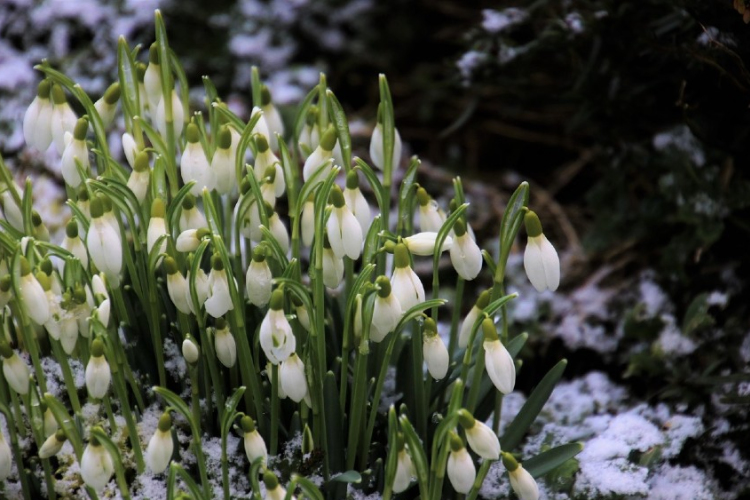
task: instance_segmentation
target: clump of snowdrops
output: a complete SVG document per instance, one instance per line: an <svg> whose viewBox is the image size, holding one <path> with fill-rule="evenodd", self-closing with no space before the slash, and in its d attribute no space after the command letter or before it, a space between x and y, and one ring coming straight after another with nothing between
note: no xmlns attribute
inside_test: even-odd
<svg viewBox="0 0 750 500"><path fill-rule="evenodd" d="M45 75L22 124L27 144L44 152L52 144L60 157L71 216L62 241L51 242L44 222L32 206L32 185L17 186L5 164L0 164L4 218L0 223L0 304L2 311L0 410L5 414L10 445L0 432L0 482L9 478L14 463L25 499L73 494L56 486L57 454L69 440L80 469L80 489L93 498L114 478L122 498L130 498L132 478L143 473L164 477L164 497L230 498L229 463L245 463L254 498L344 498L355 490L381 492L383 498L475 498L492 461L502 460L516 494L525 500L539 497L535 479L581 451L578 443L559 446L532 458L513 454L564 370L563 360L546 375L499 437L501 398L514 389L519 352L528 335L509 336L505 268L514 241L524 222L528 236L524 265L535 289L557 289L560 264L537 216L527 208L530 187L524 182L512 196L501 222L498 256L481 250L473 236L460 179L456 177L451 205L442 208L417 182L419 159L404 159L386 77L379 78L381 100L367 160L353 157L347 118L324 76L302 103L292 125L284 123L256 69L252 89L254 108L247 122L228 109L205 76L205 111L190 112L186 76L169 46L162 17L156 12L156 40L146 58L120 38L118 78L96 103L77 84L44 62L36 67ZM442 312L438 267L448 257L458 276L450 314ZM484 272L493 276L493 287L481 293L466 318L461 317L464 284ZM202 444L211 436L221 437L222 478L210 478ZM119 112L126 131L121 141L127 164L119 163L108 149L107 134ZM148 442L139 440L140 415L156 400L164 410ZM57 397L48 392L42 360L49 357L59 364L66 390ZM168 341L180 346L189 377L178 382L169 377L166 367L178 353L164 350ZM281 464L280 449L301 435L298 466ZM413 268L415 260L432 258L433 272L427 290ZM399 391L382 410L380 403L393 370ZM242 438L245 454L237 456L226 445L232 433ZM85 387L75 386L73 363L85 366ZM391 184L396 169L406 169L400 187ZM75 99L86 114L77 117L67 100ZM180 446L179 434L191 434L187 449ZM187 467L180 464L183 453L195 456ZM222 487L213 492L211 479Z"/></svg>

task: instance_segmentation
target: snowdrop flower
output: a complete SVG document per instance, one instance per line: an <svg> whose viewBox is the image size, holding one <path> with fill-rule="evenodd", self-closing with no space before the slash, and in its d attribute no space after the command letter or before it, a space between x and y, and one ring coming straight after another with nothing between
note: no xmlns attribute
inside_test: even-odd
<svg viewBox="0 0 750 500"><path fill-rule="evenodd" d="M269 470L266 470L263 475L264 484L266 488L266 494L263 500L284 500L287 495L286 489L281 486L275 474ZM296 500L296 497L292 496L292 500Z"/></svg>
<svg viewBox="0 0 750 500"><path fill-rule="evenodd" d="M301 224L302 241L305 246L310 247L313 241L315 228L314 217L315 219L314 206L314 196L310 195L304 204L301 217Z"/></svg>
<svg viewBox="0 0 750 500"><path fill-rule="evenodd" d="M37 94L24 115L23 126L23 132L26 143L31 146L43 152L48 149L52 141L52 134L51 125L53 105L50 99L50 93L51 85L50 80L46 79L40 82L37 88Z"/></svg>
<svg viewBox="0 0 750 500"><path fill-rule="evenodd" d="M285 188L284 174L278 157L273 153L265 136L261 135L255 137L257 153L254 166L254 174L257 181L261 182L264 177L268 176L268 169L272 167L275 172L273 179L273 192L275 197L279 197L283 195Z"/></svg>
<svg viewBox="0 0 750 500"><path fill-rule="evenodd" d="M309 332L311 331L311 324L309 314L307 310L302 301L296 295L292 294L291 298L297 319L304 329Z"/></svg>
<svg viewBox="0 0 750 500"><path fill-rule="evenodd" d="M28 394L30 383L30 371L28 367L4 340L0 345L0 352L3 362L3 373L6 380L11 389L22 396Z"/></svg>
<svg viewBox="0 0 750 500"><path fill-rule="evenodd" d="M261 221L259 210L259 205L253 195L249 191L249 185L248 187L247 196L249 196L251 200L247 209L243 216L242 226L241 231L244 237L249 239L254 242L260 242L264 236L260 229ZM266 206L266 203L265 200L262 204L265 210ZM246 184L244 181L241 188ZM268 206L271 207L270 203Z"/></svg>
<svg viewBox="0 0 750 500"><path fill-rule="evenodd" d="M289 323L285 316L283 308L284 300L284 294L282 290L278 289L271 294L270 306L261 324L259 336L262 349L271 363L278 364L285 360L295 351L296 345L296 339L292 331Z"/></svg>
<svg viewBox="0 0 750 500"><path fill-rule="evenodd" d="M179 227L182 232L191 229L207 228L207 223L206 218L196 205L196 199L194 195L189 193L183 198L182 207L179 220Z"/></svg>
<svg viewBox="0 0 750 500"><path fill-rule="evenodd" d="M61 428L55 432L47 437L47 438L39 450L38 455L40 459L48 459L60 452L67 439L65 432ZM2 480L2 474L0 474L0 480Z"/></svg>
<svg viewBox="0 0 750 500"><path fill-rule="evenodd" d="M110 299L106 299L102 301L94 312L94 316L105 328L109 325L110 309ZM72 354L72 348L71 351L67 353Z"/></svg>
<svg viewBox="0 0 750 500"><path fill-rule="evenodd" d="M10 476L12 465L12 457L10 448L1 430L0 431L0 481L4 481Z"/></svg>
<svg viewBox="0 0 750 500"><path fill-rule="evenodd" d="M490 291L484 290L480 295L475 304L467 315L461 326L459 333L458 344L459 348L465 349L468 345L468 344L473 326L482 313L483 309L488 305L491 297Z"/></svg>
<svg viewBox="0 0 750 500"><path fill-rule="evenodd" d="M424 188L420 187L417 190L417 199L419 206L417 221L422 232L438 232L442 226L446 219L446 215L439 207L436 201L431 198Z"/></svg>
<svg viewBox="0 0 750 500"><path fill-rule="evenodd" d="M66 226L66 235L61 243L61 247L68 251L81 262L81 264L84 269L88 268L88 254L85 246L79 236L79 229L77 219L71 219Z"/></svg>
<svg viewBox="0 0 750 500"><path fill-rule="evenodd" d="M75 125L71 140L67 144L62 155L61 166L61 172L66 184L75 189L79 187L83 180L80 174L76 160L80 163L80 168L84 173L88 173L90 169L89 151L86 142L86 136L88 129L88 121L85 117L78 119Z"/></svg>
<svg viewBox="0 0 750 500"><path fill-rule="evenodd" d="M504 452L502 455L502 460L504 465L509 472L509 477L511 486L520 500L539 500L539 489L536 482L529 472L524 469L522 465L518 463L512 455Z"/></svg>
<svg viewBox="0 0 750 500"><path fill-rule="evenodd" d="M558 255L555 249L543 233L541 223L538 217L534 212L529 210L524 217L528 240L524 255L524 268L531 283L538 292L542 292L547 289L554 291L558 288L560 279L560 264Z"/></svg>
<svg viewBox="0 0 750 500"><path fill-rule="evenodd" d="M163 261L164 267L167 274L167 288L169 296L176 308L184 314L191 314L191 309L189 305L190 296L187 282L179 270L176 261L170 256L166 256Z"/></svg>
<svg viewBox="0 0 750 500"><path fill-rule="evenodd" d="M333 157L333 151L337 138L336 129L330 124L320 141L320 143L312 153L306 160L303 169L303 177L306 182L317 172L322 168L329 169L324 173L327 175L328 171L332 168L332 162L328 161ZM322 182L325 177L325 175L317 176L318 182Z"/></svg>
<svg viewBox="0 0 750 500"><path fill-rule="evenodd" d="M100 271L104 272L111 283L115 287L119 285L119 274L122 268L122 245L119 233L105 220L102 202L98 197L90 202L90 208L92 219L86 239L87 247L92 262Z"/></svg>
<svg viewBox="0 0 750 500"><path fill-rule="evenodd" d="M95 108L99 114L105 127L112 123L116 110L116 106L121 94L119 82L115 82L108 87L103 96L94 103Z"/></svg>
<svg viewBox="0 0 750 500"><path fill-rule="evenodd" d="M260 434L257 430L255 423L251 417L244 415L240 421L240 426L243 432L244 448L249 461L252 465L257 459L262 459L262 463L265 464L268 456L267 449L265 442Z"/></svg>
<svg viewBox="0 0 750 500"><path fill-rule="evenodd" d="M406 490L409 486L413 478L416 477L416 469L410 456L406 449L404 441L403 434L399 433L397 437L397 442L396 446L398 451L397 458L396 472L394 477L394 481L392 489L394 493L400 493Z"/></svg>
<svg viewBox="0 0 750 500"><path fill-rule="evenodd" d="M217 318L215 325L214 340L215 351L220 362L227 368L231 368L235 364L237 356L235 340L229 329L228 325L223 318Z"/></svg>
<svg viewBox="0 0 750 500"><path fill-rule="evenodd" d="M149 163L148 153L142 151L137 153L134 160L134 165L128 180L127 185L134 194L139 203L143 203L148 193L149 184L151 175L151 169Z"/></svg>
<svg viewBox="0 0 750 500"><path fill-rule="evenodd" d="M169 413L165 412L160 418L156 430L150 439L146 449L145 460L146 464L153 473L158 474L164 471L168 466L174 450L174 445L171 432L172 424L172 419Z"/></svg>
<svg viewBox="0 0 750 500"><path fill-rule="evenodd" d="M195 296L194 298L190 287L191 279L189 271L186 277L188 285L187 291L188 295L187 299L189 308L194 315L198 312L194 309L193 298L197 301L199 310L204 305L209 293L209 286L208 277L201 268L197 272L194 280L195 284Z"/></svg>
<svg viewBox="0 0 750 500"><path fill-rule="evenodd" d="M370 340L377 343L382 341L388 333L394 330L402 316L403 313L401 305L397 297L392 291L391 282L386 276L379 276L375 282L378 289L374 304L371 328L370 329Z"/></svg>
<svg viewBox="0 0 750 500"><path fill-rule="evenodd" d="M425 256L433 256L437 240L438 233L434 232L421 232L403 239L411 254ZM452 248L453 242L452 238L450 236L446 236L441 247L440 252L443 252Z"/></svg>
<svg viewBox="0 0 750 500"><path fill-rule="evenodd" d="M212 157L210 169L214 173L216 181L216 189L219 194L227 194L231 192L237 181L235 172L236 154L236 144L233 148L232 139L232 135L229 127L224 124L219 131L216 142L217 147Z"/></svg>
<svg viewBox="0 0 750 500"><path fill-rule="evenodd" d="M128 163L133 170L135 167L135 158L139 151L137 144L134 139L132 135L126 132L122 137L122 145L125 156Z"/></svg>
<svg viewBox="0 0 750 500"><path fill-rule="evenodd" d="M252 136L257 134L266 138L268 142L270 139L270 134L267 122L263 113L260 107L255 106L251 112L251 120L255 118L259 114L258 119L252 130Z"/></svg>
<svg viewBox="0 0 750 500"><path fill-rule="evenodd" d="M359 223L363 234L366 235L371 225L371 212L370 207L361 191L359 187L359 178L356 170L351 170L346 176L346 187L343 192L344 200Z"/></svg>
<svg viewBox="0 0 750 500"><path fill-rule="evenodd" d="M342 258L336 256L331 248L327 234L324 236L322 261L323 271L323 281L326 287L333 289L337 288L343 279L344 271L344 263Z"/></svg>
<svg viewBox="0 0 750 500"><path fill-rule="evenodd" d="M506 348L499 340L495 326L491 318L487 317L482 324L484 339L483 345L485 350L485 364L488 375L497 389L504 394L508 394L513 391L515 385L516 371L514 362L510 354Z"/></svg>
<svg viewBox="0 0 750 500"><path fill-rule="evenodd" d="M466 494L470 491L476 478L476 471L475 466L460 437L454 432L450 430L450 446L451 450L447 463L447 473L450 481L455 491L459 493Z"/></svg>
<svg viewBox="0 0 750 500"><path fill-rule="evenodd" d="M192 122L187 125L186 133L187 143L180 162L181 174L184 184L195 181L195 183L189 192L194 196L200 196L204 187L210 191L213 190L216 184L216 176L210 165L200 140L200 134L197 126Z"/></svg>
<svg viewBox="0 0 750 500"><path fill-rule="evenodd" d="M211 264L212 268L209 274L209 295L205 303L206 312L215 318L219 318L234 308L231 297L228 281L228 277L222 260L220 254L214 254L211 259Z"/></svg>
<svg viewBox="0 0 750 500"><path fill-rule="evenodd" d="M326 224L326 230L331 248L338 259L347 256L354 261L360 256L363 243L363 236L361 227L359 223L345 203L345 199L341 190L338 186L334 184L330 193L333 208Z"/></svg>
<svg viewBox="0 0 750 500"><path fill-rule="evenodd" d="M266 250L264 245L258 245L253 250L253 256L246 274L246 289L249 302L258 307L265 307L268 303L271 297L272 291L272 273L266 261Z"/></svg>
<svg viewBox="0 0 750 500"><path fill-rule="evenodd" d="M269 137L271 149L275 151L279 150L277 135L283 138L284 134L284 125L280 114L278 110L272 102L270 91L266 85L262 85L261 90L261 107L269 132Z"/></svg>
<svg viewBox="0 0 750 500"><path fill-rule="evenodd" d="M163 239L157 252L160 254L166 252L169 235L166 228L165 213L165 205L163 200L157 197L152 201L151 212L151 217L149 221L147 232L147 249L150 254L161 236L167 236L167 238Z"/></svg>
<svg viewBox="0 0 750 500"><path fill-rule="evenodd" d="M89 396L95 399L102 399L107 393L111 380L111 372L110 367L104 355L104 343L98 338L92 342L91 352L91 356L85 370L85 381Z"/></svg>
<svg viewBox="0 0 750 500"><path fill-rule="evenodd" d="M92 278L91 283L92 291L94 295L99 302L100 303L105 300L109 299L107 288L105 283L106 281L106 275L99 274L95 274Z"/></svg>
<svg viewBox="0 0 750 500"><path fill-rule="evenodd" d="M275 178L277 174L275 166L268 166L261 180L260 188L262 200L273 208L275 208L276 198Z"/></svg>
<svg viewBox="0 0 750 500"><path fill-rule="evenodd" d="M210 235L210 231L204 227L197 229L188 229L182 232L178 237L175 243L176 250L182 252L192 252L196 250L204 238Z"/></svg>
<svg viewBox="0 0 750 500"><path fill-rule="evenodd" d="M110 480L114 472L114 466L113 461L108 451L99 442L95 437L92 436L82 455L80 465L80 474L85 484L98 492L103 489Z"/></svg>
<svg viewBox="0 0 750 500"><path fill-rule="evenodd" d="M10 190L15 188L21 198L23 195L18 187L14 184L13 188L8 188L4 185L0 185L4 188L0 193L0 208L2 208L5 217L8 222L13 227L21 232L25 232L23 220L23 216L19 207L16 203Z"/></svg>
<svg viewBox="0 0 750 500"><path fill-rule="evenodd" d="M308 387L305 372L305 367L302 361L293 351L288 358L281 362L279 370L279 379L283 392L294 401L298 403L302 401L308 393Z"/></svg>
<svg viewBox="0 0 750 500"><path fill-rule="evenodd" d="M440 380L446 377L449 366L449 353L443 341L437 331L437 326L432 318L426 318L423 327L423 356L429 372L432 377L436 380Z"/></svg>
<svg viewBox="0 0 750 500"><path fill-rule="evenodd" d="M476 420L465 408L458 411L459 423L465 430L468 443L473 451L486 460L497 460L500 456L500 444L497 435L485 424Z"/></svg>
<svg viewBox="0 0 750 500"><path fill-rule="evenodd" d="M40 215L36 210L32 210L31 218L33 234L36 239L41 241L48 242L50 241L50 237L49 232L46 226L44 225Z"/></svg>
<svg viewBox="0 0 750 500"><path fill-rule="evenodd" d="M157 109L158 105L163 98L160 66L159 61L159 56L158 45L155 41L150 47L149 52L149 62L144 74L143 81L144 87L149 108L153 114ZM161 135L166 136L166 134Z"/></svg>
<svg viewBox="0 0 750 500"><path fill-rule="evenodd" d="M285 254L287 254L289 250L289 235L286 227L279 217L278 213L273 210L270 206L271 205L265 204L268 215L269 230Z"/></svg>
<svg viewBox="0 0 750 500"><path fill-rule="evenodd" d="M450 249L450 257L454 268L460 277L469 281L475 279L481 270L483 261L482 252L467 230L467 225L460 219L456 221L453 227L455 238L452 246Z"/></svg>
<svg viewBox="0 0 750 500"><path fill-rule="evenodd" d="M385 164L384 141L385 141L381 110L379 105L377 123L372 133L369 152L373 163L379 170L385 170ZM402 141L398 130L394 128L394 139L392 161L392 169L398 168L402 153Z"/></svg>
<svg viewBox="0 0 750 500"><path fill-rule="evenodd" d="M173 126L175 138L179 138L181 136L184 124L184 110L180 98L174 88L171 92ZM161 99L158 104L155 114L155 121L159 132L165 139L167 136L167 128L165 104L165 100Z"/></svg>
<svg viewBox="0 0 750 500"><path fill-rule="evenodd" d="M182 354L186 362L191 365L194 365L198 362L200 354L200 349L193 337L188 333L182 343Z"/></svg>
<svg viewBox="0 0 750 500"><path fill-rule="evenodd" d="M46 406L46 404L40 402L40 410L43 410L43 423L42 427L45 438L52 436L58 431L59 427L57 422L51 409Z"/></svg>
<svg viewBox="0 0 750 500"><path fill-rule="evenodd" d="M20 259L20 275L21 273L20 286L21 304L26 315L38 325L42 325L50 319L50 314L49 303L43 288L31 272L31 268L27 259L23 255Z"/></svg>
<svg viewBox="0 0 750 500"><path fill-rule="evenodd" d="M298 142L299 150L303 158L307 158L319 144L320 140L320 132L318 124L319 108L315 105L311 105L308 109L306 119L300 134Z"/></svg>
<svg viewBox="0 0 750 500"><path fill-rule="evenodd" d="M391 277L391 283L394 293L398 299L404 313L414 306L419 304L425 301L425 295L424 288L419 278L410 266L409 250L404 243L399 243L395 245L394 256L394 264L395 268Z"/></svg>
<svg viewBox="0 0 750 500"><path fill-rule="evenodd" d="M75 114L68 103L64 92L61 86L53 83L51 92L53 107L50 118L52 138L58 154L62 155L65 149L65 142L64 138L66 132L73 134L77 121Z"/></svg>

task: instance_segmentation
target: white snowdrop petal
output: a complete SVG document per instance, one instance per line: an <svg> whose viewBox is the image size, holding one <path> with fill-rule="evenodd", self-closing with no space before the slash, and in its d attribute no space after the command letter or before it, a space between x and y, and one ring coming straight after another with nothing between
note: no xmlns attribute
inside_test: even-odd
<svg viewBox="0 0 750 500"><path fill-rule="evenodd" d="M543 234L541 235L540 248L541 258L544 270L546 285L549 290L554 291L558 288L560 280L560 264L558 254L553 246Z"/></svg>
<svg viewBox="0 0 750 500"><path fill-rule="evenodd" d="M547 288L546 277L542 257L542 252L537 240L534 238L529 238L524 254L524 266L527 276L534 287L538 292L542 292Z"/></svg>
<svg viewBox="0 0 750 500"><path fill-rule="evenodd" d="M50 319L50 313L49 302L43 288L32 274L21 277L20 289L23 308L26 313L36 324L43 325Z"/></svg>
<svg viewBox="0 0 750 500"><path fill-rule="evenodd" d="M111 380L111 371L109 365L103 356L96 357L92 356L89 360L85 372L85 380L87 389L90 397L97 399L102 399L107 393Z"/></svg>
<svg viewBox="0 0 750 500"><path fill-rule="evenodd" d="M247 457L251 464L257 459L262 457L264 464L267 460L267 448L264 440L257 430L250 432L244 433L244 446Z"/></svg>
<svg viewBox="0 0 750 500"><path fill-rule="evenodd" d="M10 387L20 395L26 395L29 390L30 383L29 379L30 375L30 371L28 367L18 355L14 353L11 358L3 359L3 374Z"/></svg>
<svg viewBox="0 0 750 500"><path fill-rule="evenodd" d="M475 425L471 428L466 430L466 435L468 443L473 451L483 458L490 460L495 460L499 459L501 449L498 437L487 425L479 421L475 421Z"/></svg>
<svg viewBox="0 0 750 500"><path fill-rule="evenodd" d="M466 494L470 491L476 478L476 470L472 459L464 447L458 451L451 451L447 463L447 471L449 479L456 492Z"/></svg>
<svg viewBox="0 0 750 500"><path fill-rule="evenodd" d="M326 231L331 249L337 258L343 258L346 253L344 247L344 237L342 233L342 212L339 210L334 208L329 217L326 223Z"/></svg>
<svg viewBox="0 0 750 500"><path fill-rule="evenodd" d="M232 334L227 330L216 331L214 341L216 353L219 360L225 367L230 368L236 363L236 342Z"/></svg>
<svg viewBox="0 0 750 500"><path fill-rule="evenodd" d="M152 472L158 474L166 470L169 464L174 448L171 432L157 429L150 439L146 449L145 460L147 465Z"/></svg>
<svg viewBox="0 0 750 500"><path fill-rule="evenodd" d="M110 455L102 445L94 446L89 443L86 447L82 456L80 464L80 469L81 477L86 484L98 492L103 489L109 481L114 472L114 465Z"/></svg>
<svg viewBox="0 0 750 500"><path fill-rule="evenodd" d="M363 236L361 226L347 206L342 209L341 226L344 253L351 259L355 260L359 258L363 243Z"/></svg>
<svg viewBox="0 0 750 500"><path fill-rule="evenodd" d="M394 478L393 491L395 493L400 493L406 490L409 486L415 474L415 468L409 455L405 449L398 452L396 473Z"/></svg>
<svg viewBox="0 0 750 500"><path fill-rule="evenodd" d="M423 356L429 372L432 377L437 380L441 380L446 376L449 366L449 354L447 349L441 338L437 335L428 335L424 337L423 350Z"/></svg>
<svg viewBox="0 0 750 500"><path fill-rule="evenodd" d="M223 317L228 311L233 310L233 305L229 288L228 282L225 271L216 272L211 270L211 274L216 276L209 291L209 296L205 302L206 312L215 318Z"/></svg>
<svg viewBox="0 0 750 500"><path fill-rule="evenodd" d="M536 482L529 472L527 471L519 464L517 469L509 473L510 482L513 489L521 500L538 500L540 495L538 486Z"/></svg>
<svg viewBox="0 0 750 500"><path fill-rule="evenodd" d="M304 398L308 391L307 381L305 375L304 368L304 364L296 354L291 354L285 361L281 363L279 370L279 378L283 391L294 401L298 403Z"/></svg>
<svg viewBox="0 0 750 500"><path fill-rule="evenodd" d="M508 394L513 391L515 384L516 374L514 361L505 347L499 340L494 341L484 341L485 357L485 364L488 375L498 390L504 394Z"/></svg>

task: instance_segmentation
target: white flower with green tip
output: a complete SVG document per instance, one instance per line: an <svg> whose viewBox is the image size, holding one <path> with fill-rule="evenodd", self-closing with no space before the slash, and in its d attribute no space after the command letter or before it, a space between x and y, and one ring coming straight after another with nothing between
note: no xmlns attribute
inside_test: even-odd
<svg viewBox="0 0 750 500"><path fill-rule="evenodd" d="M560 280L560 264L558 255L555 249L543 233L541 223L537 215L532 211L528 211L524 217L528 240L524 255L524 267L527 275L534 288L539 292L546 290L554 291L558 288Z"/></svg>

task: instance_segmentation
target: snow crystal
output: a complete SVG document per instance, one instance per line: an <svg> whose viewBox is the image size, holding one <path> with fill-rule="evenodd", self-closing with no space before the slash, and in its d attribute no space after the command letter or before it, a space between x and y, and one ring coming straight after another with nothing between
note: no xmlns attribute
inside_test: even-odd
<svg viewBox="0 0 750 500"><path fill-rule="evenodd" d="M710 306L717 306L721 308L725 308L729 300L729 294L717 290L710 293L706 299L706 303Z"/></svg>
<svg viewBox="0 0 750 500"><path fill-rule="evenodd" d="M590 497L597 495L607 496L618 495L646 495L648 491L647 477L648 469L631 463L625 458L619 458L609 461L592 461L580 460L580 471L574 489L574 493Z"/></svg>
<svg viewBox="0 0 750 500"><path fill-rule="evenodd" d="M714 43L719 43L729 47L735 47L737 43L734 37L730 34L724 33L714 26L705 27L704 32L698 36L697 41L700 45L708 46Z"/></svg>
<svg viewBox="0 0 750 500"><path fill-rule="evenodd" d="M528 12L518 8L508 8L501 11L486 9L482 11L483 17L482 26L487 32L495 34L499 33L512 26L522 23L528 18Z"/></svg>
<svg viewBox="0 0 750 500"><path fill-rule="evenodd" d="M470 50L462 55L460 59L455 63L465 83L467 83L472 77L474 72L480 65L486 61L487 57L486 53L474 50Z"/></svg>
<svg viewBox="0 0 750 500"><path fill-rule="evenodd" d="M576 34L580 34L584 32L585 28L582 15L577 12L573 12L568 14L565 18L565 22L570 31Z"/></svg>
<svg viewBox="0 0 750 500"><path fill-rule="evenodd" d="M706 161L705 154L701 147L700 143L695 137L686 125L680 125L670 130L655 135L653 139L653 147L658 151L664 151L669 148L673 148L688 155L696 166L703 166Z"/></svg>
<svg viewBox="0 0 750 500"><path fill-rule="evenodd" d="M30 85L34 82L35 78L34 74L24 54L20 54L4 41L0 40L0 75L3 75L0 79L0 90L11 91L15 90L21 87Z"/></svg>
<svg viewBox="0 0 750 500"><path fill-rule="evenodd" d="M666 444L662 450L662 456L666 458L672 458L677 456L681 450L686 440L690 438L696 438L704 432L705 428L700 418L682 415L674 415L662 425L665 430L665 438Z"/></svg>
<svg viewBox="0 0 750 500"><path fill-rule="evenodd" d="M684 335L676 324L676 320L672 314L664 314L659 317L664 323L664 327L660 333L656 343L659 349L664 353L669 355L682 356L690 354L696 350L697 346L694 341Z"/></svg>
<svg viewBox="0 0 750 500"><path fill-rule="evenodd" d="M668 298L662 289L654 280L654 272L644 272L641 276L640 281L638 285L640 296L639 302L646 306L645 314L650 318L656 317L661 312L666 310L670 307Z"/></svg>
<svg viewBox="0 0 750 500"><path fill-rule="evenodd" d="M712 481L701 471L694 467L682 467L663 464L656 472L649 482L650 487L649 498L653 500L712 500L716 497L713 492Z"/></svg>

